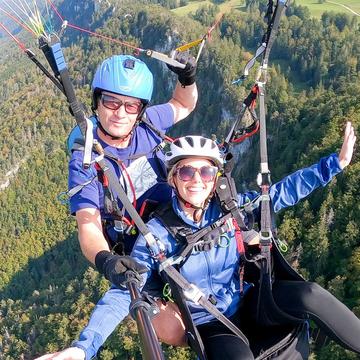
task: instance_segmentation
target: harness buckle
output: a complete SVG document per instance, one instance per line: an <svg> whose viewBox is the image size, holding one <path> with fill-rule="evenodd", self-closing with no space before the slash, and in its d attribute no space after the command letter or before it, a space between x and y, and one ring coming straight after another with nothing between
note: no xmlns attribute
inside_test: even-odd
<svg viewBox="0 0 360 360"><path fill-rule="evenodd" d="M159 267L159 272L163 271L163 270L169 266L180 264L184 259L184 257L180 256L176 256L172 257L166 258L166 260L162 262L160 262Z"/></svg>
<svg viewBox="0 0 360 360"><path fill-rule="evenodd" d="M197 305L199 305L199 301L203 296L204 298L204 293L195 285L194 284L190 284L190 288L184 291L184 296L189 300L193 302Z"/></svg>
<svg viewBox="0 0 360 360"><path fill-rule="evenodd" d="M262 247L271 246L272 242L273 236L271 231L266 231L268 232L260 232L260 247Z"/></svg>
<svg viewBox="0 0 360 360"><path fill-rule="evenodd" d="M132 224L128 224L128 223L122 220L114 220L114 230L119 233L124 234L130 235L134 227Z"/></svg>

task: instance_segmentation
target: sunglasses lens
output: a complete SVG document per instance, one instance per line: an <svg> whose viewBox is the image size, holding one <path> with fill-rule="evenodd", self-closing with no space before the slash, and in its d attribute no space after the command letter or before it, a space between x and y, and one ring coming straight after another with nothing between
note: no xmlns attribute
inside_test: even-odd
<svg viewBox="0 0 360 360"><path fill-rule="evenodd" d="M199 172L200 175L202 180L207 183L213 181L216 175L217 169L218 168L207 166L202 167L199 169L197 169L190 166L183 166L177 170L178 176L181 181L188 181L192 180L195 174L195 172Z"/></svg>
<svg viewBox="0 0 360 360"><path fill-rule="evenodd" d="M140 110L141 104L137 103L133 103L127 102L125 104L125 111L129 114L136 114L140 112Z"/></svg>
<svg viewBox="0 0 360 360"><path fill-rule="evenodd" d="M117 110L121 107L123 103L115 98L110 96L104 95L102 95L101 100L104 107L109 109L112 110Z"/></svg>
<svg viewBox="0 0 360 360"><path fill-rule="evenodd" d="M203 181L206 182L210 182L214 180L216 173L216 168L207 166L200 168L200 175Z"/></svg>
<svg viewBox="0 0 360 360"><path fill-rule="evenodd" d="M196 169L192 167L186 166L184 166L178 169L178 176L180 180L185 181L189 181L194 177Z"/></svg>
<svg viewBox="0 0 360 360"><path fill-rule="evenodd" d="M136 114L140 112L142 104L141 103L133 102L124 102L111 96L103 94L101 98L102 103L105 108L112 110L118 110L124 104L126 113L131 114Z"/></svg>

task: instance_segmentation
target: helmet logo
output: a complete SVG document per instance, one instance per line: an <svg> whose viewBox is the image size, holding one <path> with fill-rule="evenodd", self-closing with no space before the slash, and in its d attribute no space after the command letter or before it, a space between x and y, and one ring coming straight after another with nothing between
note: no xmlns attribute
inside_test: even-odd
<svg viewBox="0 0 360 360"><path fill-rule="evenodd" d="M131 91L131 87L127 86L119 86L120 92L129 92Z"/></svg>
<svg viewBox="0 0 360 360"><path fill-rule="evenodd" d="M126 59L123 63L124 68L129 69L134 69L135 65L135 61L132 59Z"/></svg>

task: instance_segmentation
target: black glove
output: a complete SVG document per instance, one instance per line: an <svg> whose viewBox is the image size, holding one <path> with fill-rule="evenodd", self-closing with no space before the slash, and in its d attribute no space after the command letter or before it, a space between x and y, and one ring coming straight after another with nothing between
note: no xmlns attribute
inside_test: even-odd
<svg viewBox="0 0 360 360"><path fill-rule="evenodd" d="M184 69L178 68L180 67L175 67L167 64L168 68L173 72L178 75L178 79L181 84L183 87L191 85L196 82L195 81L196 69L197 65L196 61L194 57L189 55L188 53L181 52L176 55L174 59L179 62L186 65Z"/></svg>
<svg viewBox="0 0 360 360"><path fill-rule="evenodd" d="M126 272L130 270L138 281L141 282L142 279L140 275L148 271L148 269L143 265L137 263L132 257L128 256L122 256L113 254L108 251L103 250L98 253L95 258L95 263L98 270L113 284L117 286L125 286L127 281Z"/></svg>

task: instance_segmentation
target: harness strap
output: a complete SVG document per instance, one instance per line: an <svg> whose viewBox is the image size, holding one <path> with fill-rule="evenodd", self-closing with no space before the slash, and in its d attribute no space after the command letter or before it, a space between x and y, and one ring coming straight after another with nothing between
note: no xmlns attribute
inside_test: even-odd
<svg viewBox="0 0 360 360"><path fill-rule="evenodd" d="M177 270L172 265L176 264L177 269L183 266L195 245L202 237L211 234L210 237L219 237L221 233L229 230L229 224L232 214L228 213L216 222L205 228L199 230L193 233L191 227L186 225L174 212L171 203L167 203L159 208L153 213L153 217L157 218L174 238L180 243L184 244L180 251L180 255L175 255L171 258L161 261L159 269L166 274L165 279L170 285L171 289L176 288L181 288L175 291L182 291L183 295L189 300L201 305L219 321L229 328L233 333L241 338L245 342L247 342L245 335L228 319L216 308L213 299L206 299L204 294L194 285L187 282ZM168 271L172 272L170 277ZM183 301L179 299L180 303ZM192 328L193 324L189 327ZM198 344L195 348L199 346Z"/></svg>
<svg viewBox="0 0 360 360"><path fill-rule="evenodd" d="M196 251L209 251L213 247L220 243L220 237L224 234L234 229L236 235L236 228L234 225L235 222L239 231L237 236L241 235L241 229L231 213L229 212L213 223L205 227L194 232L192 228L183 222L179 217L174 214L171 202L159 207L153 212L152 217L156 217L173 237L178 241L181 247L179 251L174 255L166 260L165 264L180 264L181 267L190 255L193 249Z"/></svg>
<svg viewBox="0 0 360 360"><path fill-rule="evenodd" d="M123 162L126 160L135 160L141 157L146 156L150 153L155 153L163 149L165 145L163 141L153 148L150 152L131 155L124 159L119 159L108 151L104 150L104 155L107 159L108 158L117 162ZM74 142L71 151L84 151L84 139L82 138L78 138L74 140Z"/></svg>
<svg viewBox="0 0 360 360"><path fill-rule="evenodd" d="M120 209L117 201L114 196L112 191L110 190L108 177L105 174L103 170L99 165L100 164L95 163L95 168L97 172L98 176L97 177L100 183L102 184L104 193L104 208L106 213L112 214L121 218L123 215Z"/></svg>
<svg viewBox="0 0 360 360"><path fill-rule="evenodd" d="M166 281L170 287L172 296L174 297L175 301L178 306L183 320L186 328L186 335L190 346L196 353L200 360L207 360L204 345L202 341L201 337L192 319L191 314L185 300L184 295L182 291L172 279L166 276Z"/></svg>
<svg viewBox="0 0 360 360"><path fill-rule="evenodd" d="M91 152L93 139L92 132L93 124L85 115L83 107L77 100L74 88L72 84L67 66L61 47L60 41L56 35L52 34L49 39L43 36L39 38L39 46L47 59L57 79L60 79L61 84L71 110L71 113L75 119L85 139L85 147L83 161L84 168L89 168L91 161Z"/></svg>
<svg viewBox="0 0 360 360"><path fill-rule="evenodd" d="M163 268L163 270L167 276L169 276L182 290L186 299L200 305L212 315L219 321L223 324L236 335L242 339L242 341L249 345L248 340L241 330L236 327L224 314L222 314L210 300L206 298L204 293L193 284L190 284L173 266L169 265L169 266Z"/></svg>

